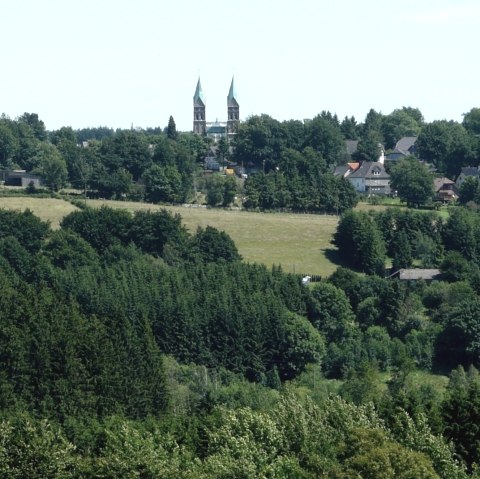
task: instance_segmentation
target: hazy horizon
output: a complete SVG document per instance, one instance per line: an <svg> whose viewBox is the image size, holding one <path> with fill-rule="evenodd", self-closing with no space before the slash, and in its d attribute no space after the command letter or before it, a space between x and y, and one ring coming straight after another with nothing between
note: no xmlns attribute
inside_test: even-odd
<svg viewBox="0 0 480 479"><path fill-rule="evenodd" d="M71 125L74 129L101 126L117 128L142 127L165 127L171 114L179 131L191 131L193 94L199 75L206 99L207 121L226 120L226 100L231 80L234 75L241 119L265 113L280 121L311 118L326 109L340 118L353 115L361 123L371 107L385 115L404 105L419 108L427 121L443 119L461 121L463 114L480 105L479 66L475 59L478 40L477 26L480 20L480 5L472 1L430 0L389 3L378 0L329 2L309 0L288 1L244 0L241 4L228 0L223 2L179 0L174 4L144 0L134 2L106 0L101 1L85 0L79 8L57 0L19 0L3 6L4 25L0 34L5 46L0 94L0 112L14 118L26 112L37 113L49 130Z"/></svg>

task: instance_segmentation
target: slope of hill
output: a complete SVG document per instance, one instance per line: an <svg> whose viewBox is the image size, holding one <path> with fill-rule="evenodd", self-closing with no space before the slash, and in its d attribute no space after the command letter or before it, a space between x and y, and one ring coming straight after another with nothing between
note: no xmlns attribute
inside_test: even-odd
<svg viewBox="0 0 480 479"><path fill-rule="evenodd" d="M163 208L181 215L183 221L189 230L193 232L199 227L210 225L228 233L235 242L245 261L262 263L268 266L281 265L286 272L309 274L330 275L337 267L331 260L336 251L330 242L338 221L337 217L325 215L276 213L257 213L234 210L211 209L176 206L161 206L143 203L88 200L89 207L99 207L104 204L113 207L124 208L131 211L146 209L156 210ZM50 221L53 228L57 228L62 218L76 208L69 203L58 199L44 199L28 197L0 197L0 208L23 210L28 208L42 219Z"/></svg>

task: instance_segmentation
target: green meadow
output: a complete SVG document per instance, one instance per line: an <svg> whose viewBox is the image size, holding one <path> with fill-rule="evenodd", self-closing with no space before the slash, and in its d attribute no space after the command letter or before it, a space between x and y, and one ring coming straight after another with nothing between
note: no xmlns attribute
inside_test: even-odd
<svg viewBox="0 0 480 479"><path fill-rule="evenodd" d="M115 208L122 208L132 211L143 209L157 210L164 208L171 212L180 214L186 227L193 233L198 227L212 226L224 231L232 237L245 261L252 263L262 263L268 266L281 265L284 271L305 274L318 274L324 276L330 275L337 267L336 249L330 243L338 221L338 217L325 215L281 213L260 213L235 210L212 209L201 207L163 206L142 203L99 200L88 200L88 205L95 208L105 205ZM49 221L53 228L58 228L63 217L78 208L61 199L25 197L1 197L0 207L22 211L28 208L43 220Z"/></svg>
<svg viewBox="0 0 480 479"><path fill-rule="evenodd" d="M161 206L142 203L89 200L89 205L93 207L108 206L128 209L132 212L139 209L148 209L155 210L164 208L171 212L180 214L185 225L192 233L199 227L212 226L229 234L235 242L245 261L252 263L262 263L268 266L281 265L284 271L305 274L317 274L328 277L338 266L330 259L336 260L336 250L330 243L339 219L335 216L308 214L276 213L261 213L236 210L213 209L201 207Z"/></svg>

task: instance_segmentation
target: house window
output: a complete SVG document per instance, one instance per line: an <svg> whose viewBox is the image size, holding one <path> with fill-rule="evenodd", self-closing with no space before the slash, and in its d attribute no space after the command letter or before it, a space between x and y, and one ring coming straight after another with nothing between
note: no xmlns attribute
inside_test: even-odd
<svg viewBox="0 0 480 479"><path fill-rule="evenodd" d="M380 169L377 168L373 170L373 175L378 176L382 173L381 172Z"/></svg>

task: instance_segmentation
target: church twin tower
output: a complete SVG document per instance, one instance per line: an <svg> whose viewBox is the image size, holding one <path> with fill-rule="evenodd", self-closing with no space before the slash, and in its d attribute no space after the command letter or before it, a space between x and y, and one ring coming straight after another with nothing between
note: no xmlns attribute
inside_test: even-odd
<svg viewBox="0 0 480 479"><path fill-rule="evenodd" d="M196 134L212 137L216 140L220 137L231 137L235 132L239 121L239 105L236 99L233 77L227 98L228 116L227 122L206 122L206 104L199 77L193 99L194 108L193 131Z"/></svg>

